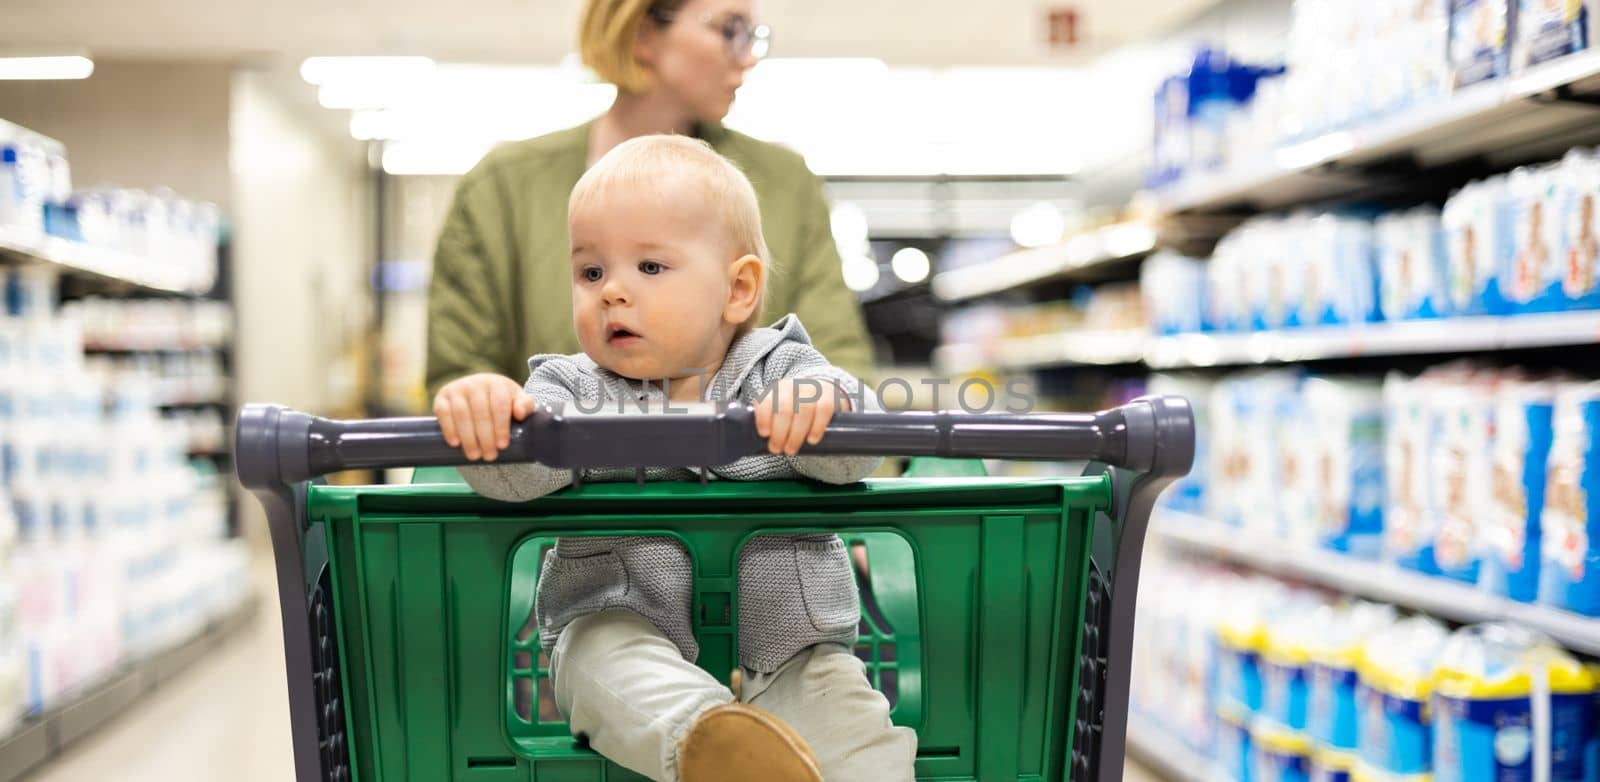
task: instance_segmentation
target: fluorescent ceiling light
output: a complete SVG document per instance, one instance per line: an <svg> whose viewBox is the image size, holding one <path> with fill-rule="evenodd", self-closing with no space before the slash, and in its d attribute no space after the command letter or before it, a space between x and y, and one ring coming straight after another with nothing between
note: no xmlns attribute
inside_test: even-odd
<svg viewBox="0 0 1600 782"><path fill-rule="evenodd" d="M308 58L301 64L300 73L305 82L319 86L336 81L381 79L422 78L432 74L436 66L431 58L416 56L321 56Z"/></svg>
<svg viewBox="0 0 1600 782"><path fill-rule="evenodd" d="M857 292L864 292L870 290L876 286L880 279L880 270L877 263L872 257L865 255L854 255L844 258L842 265L843 278L848 288Z"/></svg>
<svg viewBox="0 0 1600 782"><path fill-rule="evenodd" d="M493 140L480 140L475 142L456 140L448 143L435 143L416 141L391 142L384 145L382 156L382 167L387 174L398 176L411 175L428 175L457 176L467 173L494 145Z"/></svg>
<svg viewBox="0 0 1600 782"><path fill-rule="evenodd" d="M894 253L891 260L891 267L895 275L903 281L909 284L919 283L928 277L931 267L930 259L923 250L913 247L904 247Z"/></svg>
<svg viewBox="0 0 1600 782"><path fill-rule="evenodd" d="M70 56L32 56L0 57L0 80L68 80L88 78L94 72L94 62L87 57L72 55Z"/></svg>

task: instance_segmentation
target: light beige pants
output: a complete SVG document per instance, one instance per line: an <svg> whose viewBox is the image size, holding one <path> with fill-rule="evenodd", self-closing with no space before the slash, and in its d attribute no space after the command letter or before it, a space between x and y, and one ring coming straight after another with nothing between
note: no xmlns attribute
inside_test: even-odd
<svg viewBox="0 0 1600 782"><path fill-rule="evenodd" d="M689 661L651 623L630 610L608 610L577 619L564 629L550 659L555 700L575 735L586 735L591 747L606 758L659 782L677 782L676 751L678 742L704 710L736 700L732 692ZM913 782L916 732L890 724L888 700L870 686L862 662L841 644L819 644L799 653L774 672L761 675L744 669L740 700L776 714L807 741L827 782Z"/></svg>

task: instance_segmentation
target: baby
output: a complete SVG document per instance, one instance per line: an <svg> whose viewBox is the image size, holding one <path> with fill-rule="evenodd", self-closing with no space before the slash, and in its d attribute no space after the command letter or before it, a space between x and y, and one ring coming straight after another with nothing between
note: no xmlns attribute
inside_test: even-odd
<svg viewBox="0 0 1600 782"><path fill-rule="evenodd" d="M670 537L563 537L544 560L535 604L542 642L549 653L555 700L574 733L610 760L661 782L913 780L915 732L891 725L887 700L871 687L853 650L860 613L852 570L842 540L831 534L758 536L741 552L739 563L739 691L737 695L694 664L698 651L691 620L692 565L684 547ZM825 361L792 313L766 328L756 328L770 264L754 189L741 172L702 142L682 137L654 136L628 140L604 156L578 182L569 201L573 319L583 354L534 356L525 389L506 377L483 373L456 380L440 390L434 405L446 440L471 459L492 462L509 442L510 422L528 417L536 404L595 407L732 400L755 405L757 429L771 452L710 469L717 478L743 480L806 477L836 485L860 480L877 467L878 458L797 455L803 443L817 444L835 411L877 404L860 381ZM482 495L510 501L527 501L570 484L572 473L536 464L463 466L461 474ZM691 479L697 474L682 468L650 468L647 479ZM583 480L633 480L632 469L585 472Z"/></svg>

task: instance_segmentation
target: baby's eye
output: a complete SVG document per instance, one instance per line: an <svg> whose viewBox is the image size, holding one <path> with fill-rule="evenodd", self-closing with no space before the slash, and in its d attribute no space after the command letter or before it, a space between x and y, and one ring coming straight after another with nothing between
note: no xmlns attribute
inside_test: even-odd
<svg viewBox="0 0 1600 782"><path fill-rule="evenodd" d="M663 266L660 262L649 260L640 262L638 269L646 275L655 275L665 270Z"/></svg>
<svg viewBox="0 0 1600 782"><path fill-rule="evenodd" d="M583 268L580 272L583 279L590 282L595 282L600 280L602 276L602 270L596 266L589 266Z"/></svg>

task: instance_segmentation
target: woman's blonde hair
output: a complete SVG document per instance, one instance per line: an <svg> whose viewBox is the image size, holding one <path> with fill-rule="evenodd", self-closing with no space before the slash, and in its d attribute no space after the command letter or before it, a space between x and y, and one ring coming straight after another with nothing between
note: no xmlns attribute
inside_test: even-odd
<svg viewBox="0 0 1600 782"><path fill-rule="evenodd" d="M642 24L655 23L675 13L687 0L585 0L580 23L579 53L583 63L604 80L616 86L621 92L638 93L647 91L654 84L651 75L634 57L633 48Z"/></svg>
<svg viewBox="0 0 1600 782"><path fill-rule="evenodd" d="M569 217L606 192L615 189L637 191L659 186L662 181L687 182L703 195L704 201L721 220L720 227L732 253L730 262L748 255L758 258L764 270L752 315L737 327L736 335L742 335L759 324L769 278L773 270L770 252L764 238L757 195L749 179L739 168L702 140L673 135L647 135L626 140L608 152L580 177L569 198Z"/></svg>

